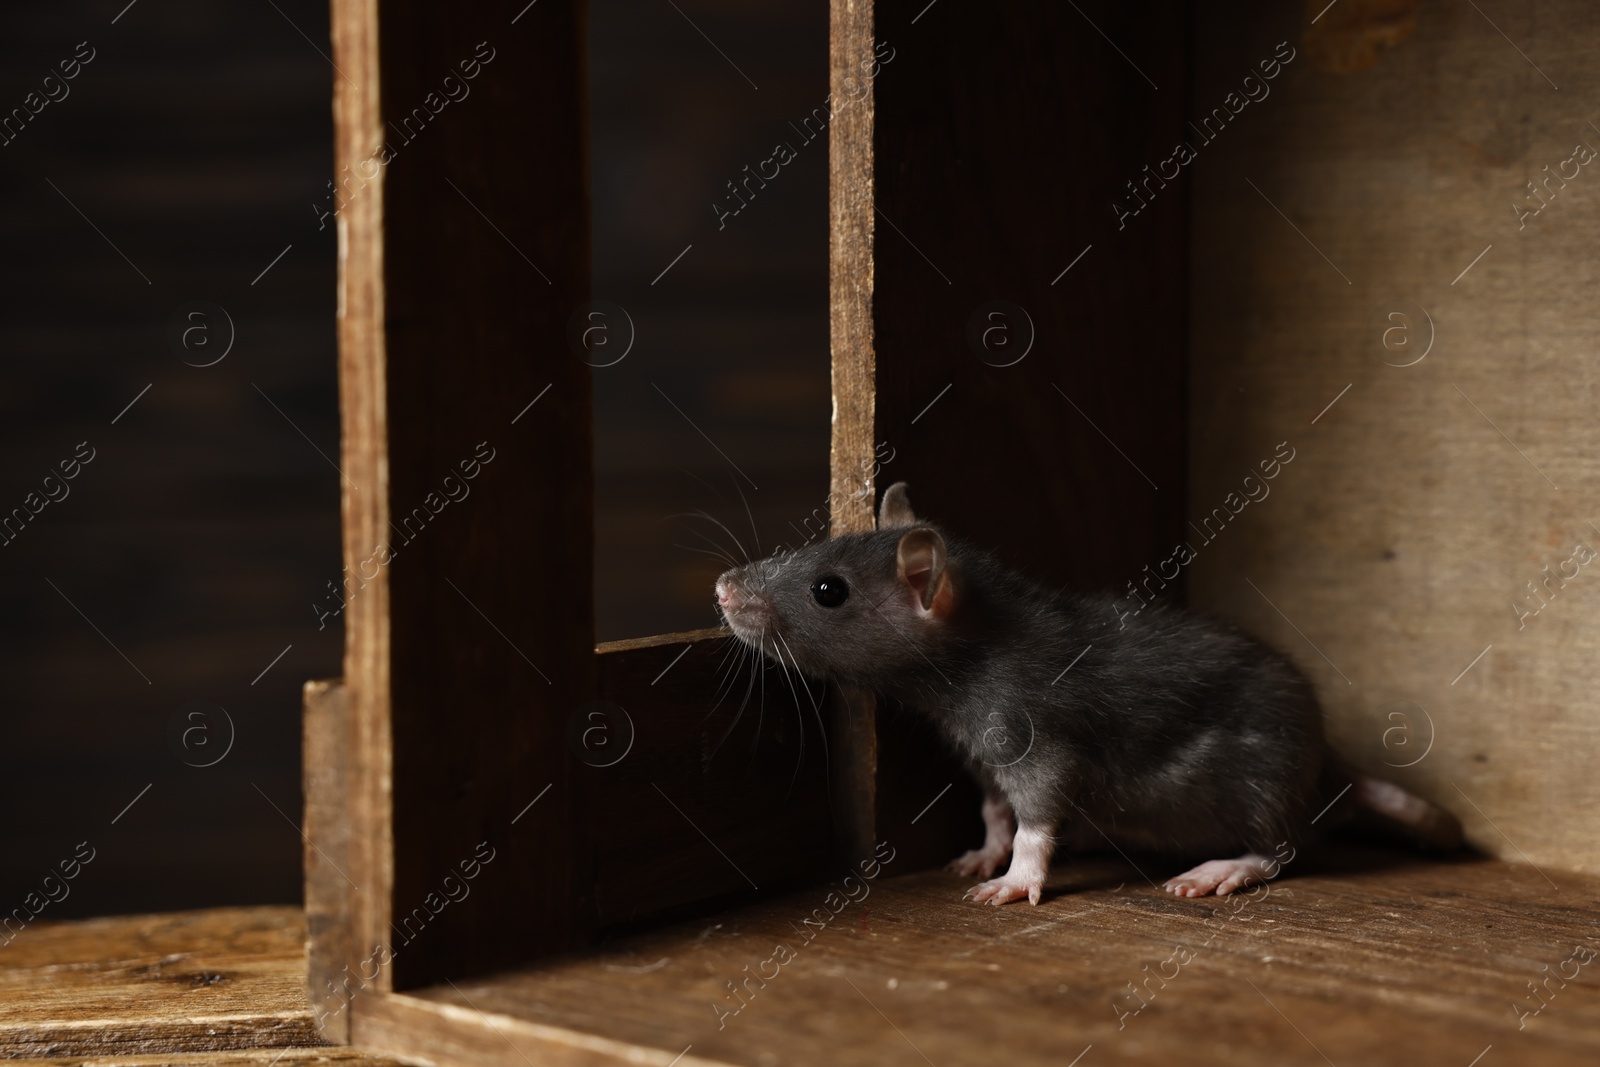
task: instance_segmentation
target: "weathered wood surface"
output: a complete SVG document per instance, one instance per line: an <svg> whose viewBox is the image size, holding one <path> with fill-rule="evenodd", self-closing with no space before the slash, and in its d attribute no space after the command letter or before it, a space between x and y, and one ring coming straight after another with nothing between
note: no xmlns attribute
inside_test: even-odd
<svg viewBox="0 0 1600 1067"><path fill-rule="evenodd" d="M348 687L343 704L351 723L339 737L347 744L338 776L346 793L347 871L354 885L364 887L344 908L329 908L349 924L329 931L338 944L312 951L312 960L334 972L359 964L360 955L338 958L358 946L383 944L389 936L394 876L389 669L391 642L389 574L382 568L346 603L344 674ZM384 253L382 234L385 185L380 176L349 202L339 222L338 318L342 558L346 568L359 568L375 544L386 538L391 524L387 436ZM330 34L333 63L344 75L333 80L335 162L340 167L357 168L383 135L376 0L343 0L330 6ZM393 974L386 969L374 977L378 989L390 988ZM323 769L307 763L303 777L310 783ZM307 894L317 896L326 882L308 883ZM320 923L312 937L322 937Z"/></svg>
<svg viewBox="0 0 1600 1067"><path fill-rule="evenodd" d="M1600 871L1600 777L1593 771L1600 724L1592 678L1600 642L1600 584L1587 560L1600 545L1592 503L1600 481L1594 447L1600 173L1574 160L1574 145L1600 149L1592 102L1600 96L1600 10L1573 0L1507 6L1366 4L1335 8L1341 35L1369 40L1371 54L1318 71L1315 54L1296 57L1190 166L1195 215L1190 516L1200 523L1283 441L1296 452L1265 498L1243 507L1210 544L1195 536L1191 599L1272 640L1312 674L1328 710L1334 742L1353 760L1455 810L1475 845L1512 861ZM1282 5L1209 5L1197 10L1197 111L1219 104L1280 41L1298 44L1298 26Z"/></svg>
<svg viewBox="0 0 1600 1067"><path fill-rule="evenodd" d="M0 952L0 1056L65 1058L322 1044L306 1002L305 922L299 908L257 907L32 924Z"/></svg>
<svg viewBox="0 0 1600 1067"><path fill-rule="evenodd" d="M1288 876L1254 898L1180 900L1170 897L1120 860L1089 859L1056 868L1043 906L996 909L959 900L966 881L940 872L892 878L898 859L887 864L865 897L832 915L826 884L739 911L610 944L598 956L391 997L357 1017L356 1037L363 1046L407 1050L441 1064L650 1063L810 1064L1069 1063L1093 1046L1081 1063L1404 1063L1414 1067L1463 1067L1492 1046L1487 1063L1592 1064L1600 1053L1600 970L1577 950L1600 947L1596 878L1486 860L1425 863L1407 854L1347 848L1291 859ZM819 908L831 918L808 945L799 925ZM1141 857L1137 863L1155 881L1175 872ZM1539 999L1527 986L1557 972L1576 977L1550 979ZM779 942L795 950L789 962L769 963Z"/></svg>
<svg viewBox="0 0 1600 1067"><path fill-rule="evenodd" d="M874 508L877 487L876 356L874 345L874 246L876 226L873 197L875 82L861 64L874 54L874 3L853 0L832 0L830 7L829 87L835 113L829 134L829 306L833 410L830 457L829 535L870 531L875 527ZM840 835L836 846L841 856L854 857L870 854L876 816L877 734L875 698L870 694L829 689L830 756L835 766L831 798Z"/></svg>
<svg viewBox="0 0 1600 1067"><path fill-rule="evenodd" d="M256 1049L191 1053L154 1053L127 1055L100 1055L60 1057L48 1059L21 1059L7 1060L8 1067L210 1067L215 1064L230 1067L382 1067L401 1067L407 1061L348 1047Z"/></svg>
<svg viewBox="0 0 1600 1067"><path fill-rule="evenodd" d="M367 955L358 942L356 915L362 901L352 870L366 878L373 846L354 835L371 824L350 814L361 803L353 789L372 772L361 764L364 753L354 742L355 721L344 685L337 680L307 682L303 691L303 790L305 805L302 829L308 992L315 1025L324 1041L348 1043L349 1002L362 988L382 989L375 974L369 983L358 964Z"/></svg>

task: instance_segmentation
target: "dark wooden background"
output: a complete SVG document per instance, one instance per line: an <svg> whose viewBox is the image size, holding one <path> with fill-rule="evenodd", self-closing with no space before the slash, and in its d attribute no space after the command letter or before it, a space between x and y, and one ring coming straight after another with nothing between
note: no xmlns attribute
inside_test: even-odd
<svg viewBox="0 0 1600 1067"><path fill-rule="evenodd" d="M338 673L342 638L337 623L320 630L310 604L339 573L338 476L324 457L338 454L334 360L334 228L320 230L311 206L331 174L330 66L300 31L326 50L326 12L313 0L268 4L138 3L110 0L84 5L9 5L0 42L0 104L8 113L84 40L95 52L62 101L48 105L0 155L0 350L6 354L0 388L0 496L8 513L84 440L97 458L0 553L3 698L0 735L0 909L8 914L85 840L96 857L40 917L299 899L299 687L305 678ZM167 341L168 319L193 299L225 307L238 333L230 354L214 367L189 367ZM189 752L168 743L171 720L197 700L226 710L236 737L225 759L202 769L228 742L224 719L193 720Z"/></svg>
<svg viewBox="0 0 1600 1067"><path fill-rule="evenodd" d="M9 112L84 40L96 51L61 102L49 104L0 155L0 270L3 274L0 489L9 511L85 439L97 456L0 556L5 694L0 705L1 911L10 912L83 840L97 857L43 917L300 899L300 683L340 673L341 627L312 610L340 580L334 226L318 227L332 169L327 8L314 0L280 0L274 5L122 4L14 9L0 38L0 98ZM711 205L747 164L758 165L827 94L825 9L792 2L751 11L730 3L646 6L591 4L594 297L626 308L638 335L625 361L596 371L598 636L607 640L710 624L715 559L689 549L732 544L709 520L672 517L704 509L756 551L729 462L737 463L764 549L818 527L827 494L826 143L817 139L722 230ZM225 308L238 339L221 363L201 369L220 349L175 350L166 337L173 313L195 299ZM513 6L482 34L498 52L473 84L480 89L517 56ZM227 712L186 720L201 705Z"/></svg>

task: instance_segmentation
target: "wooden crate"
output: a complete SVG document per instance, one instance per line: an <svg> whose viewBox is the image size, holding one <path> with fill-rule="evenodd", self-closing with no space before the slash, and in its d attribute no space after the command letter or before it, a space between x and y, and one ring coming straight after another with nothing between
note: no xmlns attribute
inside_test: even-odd
<svg viewBox="0 0 1600 1067"><path fill-rule="evenodd" d="M335 105L340 173L371 174L341 211L340 359L345 560L360 581L347 600L345 677L306 689L306 856L312 999L324 1036L440 1063L962 1062L996 1052L1026 1063L1184 1056L1193 1062L1273 1061L1283 1042L1452 1065L1508 1041L1549 1063L1592 1062L1600 1007L1585 976L1530 1029L1510 1005L1595 935L1592 880L1559 872L1595 862L1581 759L1508 743L1495 702L1534 692L1541 721L1580 741L1596 736L1570 689L1525 672L1581 662L1580 603L1509 685L1501 655L1440 690L1433 675L1493 636L1454 596L1495 561L1564 546L1551 500L1487 552L1458 527L1429 564L1421 512L1444 507L1400 476L1363 420L1410 420L1394 433L1429 462L1489 453L1505 443L1433 412L1439 395L1377 388L1395 351L1386 309L1423 275L1384 244L1398 220L1360 213L1384 197L1330 166L1325 127L1343 122L1336 148L1415 183L1454 132L1365 146L1362 131L1396 132L1397 101L1420 94L1446 115L1441 64L1479 61L1469 100L1527 87L1468 13L1421 24L1407 4L1345 4L1304 24L1275 5L1219 14L1176 2L1141 12L1105 5L832 4L830 166L834 531L869 529L883 443L924 510L1053 584L1116 589L1148 575L1258 461L1294 450L1269 502L1230 509L1193 567L1192 600L1248 622L1313 671L1348 754L1463 813L1478 847L1540 868L1344 856L1248 907L1171 900L1120 862L1065 867L1044 910L963 906L958 879L928 871L971 842L976 794L919 721L856 693L767 695L827 760L793 764L789 749L719 761L715 674L724 639L709 631L593 645L589 367L566 348L569 315L588 299L582 4L425 6L334 0ZM483 47L500 62L471 111L400 168L372 162L393 121ZM472 517L445 510L413 544L403 524L450 478L473 473ZM1570 419L1541 428L1567 485L1582 485L1574 393L1550 401ZM1157 1000L1150 976L1180 944L1207 948L1189 991ZM825 928L790 983L752 976L785 937ZM1405 232L1416 240L1453 217L1412 187ZM1530 285L1548 273L1507 254L1474 277ZM1479 192L1525 160L1475 157L1460 163ZM1198 140L1206 169L1164 180L1150 171ZM1572 4L1539 5L1569 22L1572 77L1590 17ZM827 895L866 863L874 873L871 905ZM1214 90L1223 109L1209 138L1188 117ZM1466 396L1495 394L1485 345ZM1247 73L1272 99L1232 107ZM1431 261L1466 264L1456 233ZM1129 1031L1130 995L1155 1016ZM866 77L885 44L895 59Z"/></svg>

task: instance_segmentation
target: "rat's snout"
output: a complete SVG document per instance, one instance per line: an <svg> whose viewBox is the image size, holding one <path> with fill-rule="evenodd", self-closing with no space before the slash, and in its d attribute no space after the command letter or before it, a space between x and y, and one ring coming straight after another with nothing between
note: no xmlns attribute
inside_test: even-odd
<svg viewBox="0 0 1600 1067"><path fill-rule="evenodd" d="M718 608L734 631L742 637L765 630L772 614L770 602L760 593L749 590L738 579L736 571L730 571L721 576L715 584L715 600Z"/></svg>
<svg viewBox="0 0 1600 1067"><path fill-rule="evenodd" d="M765 610L765 602L757 595L750 594L733 578L731 572L718 579L715 588L715 596L718 607L727 615L755 610Z"/></svg>

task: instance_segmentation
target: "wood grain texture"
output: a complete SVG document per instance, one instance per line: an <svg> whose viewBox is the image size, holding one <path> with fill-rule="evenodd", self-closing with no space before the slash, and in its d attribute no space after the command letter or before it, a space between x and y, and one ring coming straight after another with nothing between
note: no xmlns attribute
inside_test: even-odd
<svg viewBox="0 0 1600 1067"><path fill-rule="evenodd" d="M0 1056L65 1058L322 1044L306 1002L305 924L299 908L258 907L32 924L0 953Z"/></svg>
<svg viewBox="0 0 1600 1067"><path fill-rule="evenodd" d="M304 688L303 719L303 790L305 805L302 828L308 993L315 1023L323 1039L338 1044L348 1043L348 1003L367 983L361 976L360 962L365 954L356 940L355 914L360 901L360 886L349 875L350 868L358 869L369 848L355 837L368 823L349 816L359 801L352 791L363 775L357 765L363 755L355 742L355 722L343 684L336 680L307 682Z"/></svg>
<svg viewBox="0 0 1600 1067"><path fill-rule="evenodd" d="M1591 103L1600 93L1600 16L1590 4L1543 2L1487 12L1507 37L1470 6L1426 6L1415 29L1365 70L1328 75L1297 58L1195 163L1193 517L1207 513L1287 440L1298 458L1193 563L1194 601L1238 621L1290 653L1318 683L1336 746L1365 768L1430 797L1460 814L1474 845L1511 861L1600 870L1600 779L1593 772L1600 718L1590 682L1600 634L1600 582L1574 551L1599 549L1594 443L1600 171L1570 162L1576 142L1600 149ZM1197 19L1202 105L1232 89L1279 41L1300 39L1275 5Z"/></svg>
<svg viewBox="0 0 1600 1067"><path fill-rule="evenodd" d="M1182 188L1159 189L1138 215L1121 219L1113 207L1182 134L1188 75L1188 5L1048 4L1009 2L977 7L912 2L878 5L878 34L896 50L873 83L875 118L872 193L877 226L872 272L876 402L873 440L887 446L880 480L907 480L915 510L1053 587L1120 591L1162 556L1183 527L1185 492L1186 195ZM976 787L919 715L879 709L877 817L884 826L906 822L947 785L954 785L902 844L908 864L941 864L978 841ZM1048 680L1068 664L1040 665Z"/></svg>
<svg viewBox="0 0 1600 1067"><path fill-rule="evenodd" d="M341 449L342 554L346 568L358 568L390 528L385 316L383 207L386 188L382 170L337 219L340 249L338 319ZM339 943L311 952L321 968L361 946L382 945L389 936L393 880L392 769L390 718L390 573L381 568L354 596L346 587L344 679L348 687L344 710L351 718L343 777L348 789L348 873L362 889L348 902L348 928L327 931ZM334 0L330 28L334 65L346 74L334 79L335 161L341 172L358 166L384 134L379 92L381 81L376 0ZM376 989L391 988L392 976L386 969L376 977ZM320 769L309 765L308 778Z"/></svg>
<svg viewBox="0 0 1600 1067"><path fill-rule="evenodd" d="M1153 887L1124 861L1089 858L1055 870L1044 905L996 909L960 901L963 879L937 872L892 878L893 859L863 898L831 915L826 885L704 921L612 943L595 957L383 998L377 1011L357 1018L357 1039L374 1048L403 1049L441 1064L656 1063L801 1064L1068 1063L1091 1045L1096 1063L1406 1063L1424 1067L1462 1067L1492 1044L1498 1063L1588 1064L1600 1053L1600 981L1593 964L1567 966L1577 977L1547 986L1542 1011L1520 1019L1512 1004L1539 1005L1526 984L1560 968L1579 946L1600 944L1600 925L1589 905L1600 885L1593 877L1554 872L1549 883L1531 868L1484 860L1428 864L1400 854L1346 848L1291 859L1290 875L1256 898L1178 900ZM820 907L831 918L807 944L798 924ZM789 962L767 965L778 942L795 950ZM1138 861L1153 879L1173 872Z"/></svg>
<svg viewBox="0 0 1600 1067"><path fill-rule="evenodd" d="M876 361L873 318L875 215L874 184L875 79L863 77L862 61L874 54L874 4L868 0L830 0L829 97L835 113L829 132L829 292L833 410L830 461L830 535L874 530L875 526L876 473ZM851 859L869 854L875 830L877 755L876 700L869 692L845 692L829 686L828 711L831 759L836 767L831 800L841 833L837 842L840 855Z"/></svg>
<svg viewBox="0 0 1600 1067"><path fill-rule="evenodd" d="M829 291L833 402L830 508L830 530L833 534L868 531L874 528L875 364L874 337L874 129L875 90L873 80L865 77L860 64L874 55L874 3L857 0L831 0L829 63L830 104L834 113L829 132Z"/></svg>
<svg viewBox="0 0 1600 1067"><path fill-rule="evenodd" d="M210 1067L215 1064L230 1067L367 1067L403 1067L406 1061L361 1049L343 1047L315 1048L252 1049L193 1053L152 1053L128 1055L76 1055L46 1059L25 1058L8 1060L8 1067Z"/></svg>

